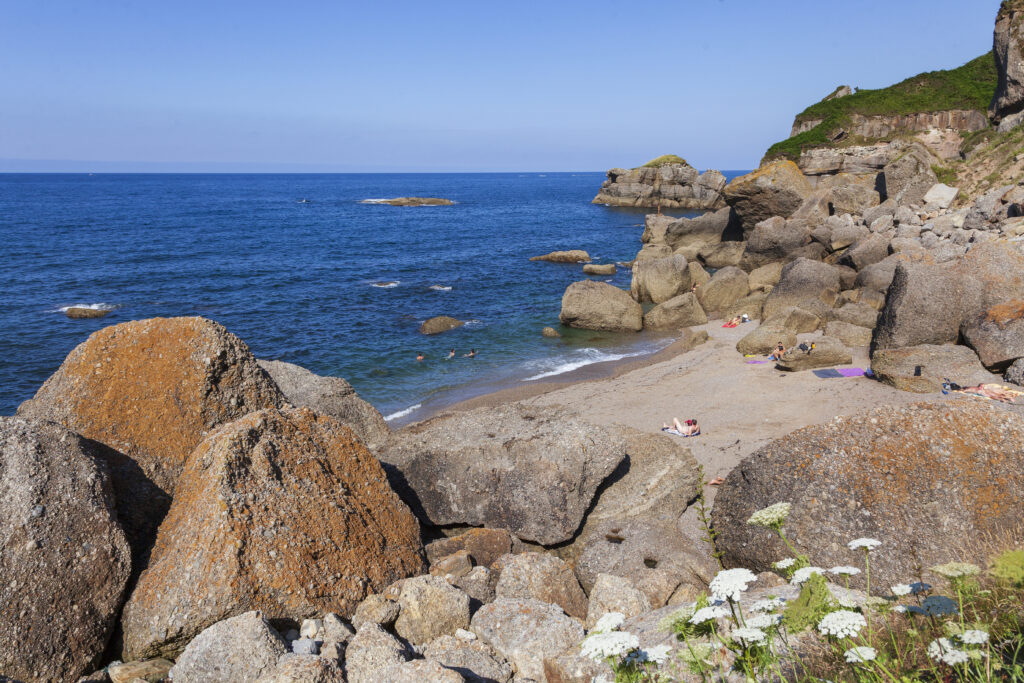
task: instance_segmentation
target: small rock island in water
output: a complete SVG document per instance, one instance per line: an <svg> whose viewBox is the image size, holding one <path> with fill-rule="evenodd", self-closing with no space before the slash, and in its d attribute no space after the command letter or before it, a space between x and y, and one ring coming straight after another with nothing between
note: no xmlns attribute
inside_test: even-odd
<svg viewBox="0 0 1024 683"><path fill-rule="evenodd" d="M362 203L383 204L394 206L438 206L455 205L454 201L445 198L423 197L400 197L396 198L364 200Z"/></svg>

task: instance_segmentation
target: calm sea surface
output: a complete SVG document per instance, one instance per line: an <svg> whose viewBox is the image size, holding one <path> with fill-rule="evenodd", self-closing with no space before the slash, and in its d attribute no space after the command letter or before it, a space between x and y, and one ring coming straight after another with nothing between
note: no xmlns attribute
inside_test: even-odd
<svg viewBox="0 0 1024 683"><path fill-rule="evenodd" d="M397 422L413 419L427 407L489 389L550 378L591 363L655 350L665 339L563 330L563 339L542 339L541 327L558 324L560 298L567 284L582 278L580 267L529 261L527 257L558 249L583 248L599 263L631 260L639 247L644 212L591 205L604 173L528 174L386 174L236 175L0 174L0 294L0 414L11 414L60 364L67 353L100 327L143 317L200 315L216 320L246 341L258 357L291 361L320 374L346 377L360 394ZM459 203L444 207L399 207L361 202L366 199L413 195L447 197ZM417 332L422 320L443 313L471 322L461 329L429 338ZM69 320L59 309L78 304L114 306L115 310L103 319ZM616 276L598 278L628 288L630 271L620 268ZM417 352L425 353L427 361L415 362ZM461 357L475 347L477 358ZM444 358L454 346L457 359Z"/></svg>

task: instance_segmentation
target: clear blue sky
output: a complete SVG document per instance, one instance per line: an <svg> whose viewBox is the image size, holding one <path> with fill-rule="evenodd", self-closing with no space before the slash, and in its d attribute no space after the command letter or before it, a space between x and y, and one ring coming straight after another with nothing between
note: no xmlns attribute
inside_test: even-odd
<svg viewBox="0 0 1024 683"><path fill-rule="evenodd" d="M408 171L595 170L638 164L663 153L678 153L700 168L752 169L768 145L788 135L793 115L842 83L878 88L923 71L955 67L990 49L998 0L839 0L475 1L396 2L304 1L4 0L0 24L0 170L97 170Z"/></svg>

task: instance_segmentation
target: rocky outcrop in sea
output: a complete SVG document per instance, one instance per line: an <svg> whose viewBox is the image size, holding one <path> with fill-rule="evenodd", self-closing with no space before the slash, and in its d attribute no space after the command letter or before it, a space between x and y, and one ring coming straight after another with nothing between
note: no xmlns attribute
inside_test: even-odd
<svg viewBox="0 0 1024 683"><path fill-rule="evenodd" d="M613 168L607 172L607 178L592 203L619 206L706 210L719 208L725 205L721 193L726 184L726 178L719 171L711 170L700 173L681 158L670 155L655 160L644 166L632 169Z"/></svg>

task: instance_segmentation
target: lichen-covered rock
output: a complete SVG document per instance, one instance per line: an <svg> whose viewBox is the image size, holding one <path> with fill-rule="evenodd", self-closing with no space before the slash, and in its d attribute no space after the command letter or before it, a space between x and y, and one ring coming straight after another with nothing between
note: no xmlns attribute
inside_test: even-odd
<svg viewBox="0 0 1024 683"><path fill-rule="evenodd" d="M598 574L590 594L585 626L588 630L594 627L599 619L606 614L613 612L620 613L629 618L651 611L651 605L646 595L635 587L631 579L609 574Z"/></svg>
<svg viewBox="0 0 1024 683"><path fill-rule="evenodd" d="M974 351L964 346L948 345L925 345L888 349L876 349L871 358L871 368L874 375L881 381L903 391L929 393L941 391L943 381L948 379L964 386L985 382L998 381L998 377L985 370Z"/></svg>
<svg viewBox="0 0 1024 683"><path fill-rule="evenodd" d="M469 552L465 550L461 550L437 560L438 561L430 563L430 574L434 576L446 577L450 580L466 575L472 570L473 566L472 558Z"/></svg>
<svg viewBox="0 0 1024 683"><path fill-rule="evenodd" d="M508 661L521 679L544 681L543 659L558 655L579 644L585 634L579 622L565 615L559 607L532 599L515 599L501 598L481 608L473 617L471 630L482 640Z"/></svg>
<svg viewBox="0 0 1024 683"><path fill-rule="evenodd" d="M311 654L287 654L281 657L274 669L257 679L255 683L345 683L345 677L340 663L334 659Z"/></svg>
<svg viewBox="0 0 1024 683"><path fill-rule="evenodd" d="M643 328L659 330L674 329L706 324L708 319L695 294L691 292L686 292L660 303L645 314L643 318Z"/></svg>
<svg viewBox="0 0 1024 683"><path fill-rule="evenodd" d="M760 168L749 174L733 179L726 187L724 191L725 200L735 212L745 232L749 233L757 223L774 216L789 217L800 207L804 200L812 191L812 187L797 165L790 161L779 161Z"/></svg>
<svg viewBox="0 0 1024 683"><path fill-rule="evenodd" d="M345 672L349 683L380 683L388 679L384 675L391 667L402 664L412 658L412 654L401 641L377 625L368 625L359 630L347 646L345 657Z"/></svg>
<svg viewBox="0 0 1024 683"><path fill-rule="evenodd" d="M468 627L470 618L470 597L440 577L430 576L420 576L406 580L402 584L398 600L400 612L395 624L396 633L414 645L421 645L439 636L452 634L458 629Z"/></svg>
<svg viewBox="0 0 1024 683"><path fill-rule="evenodd" d="M453 583L470 597L475 603L471 601L471 609L475 609L476 603L486 604L494 600L495 596L495 587L497 579L496 573L485 567L477 566L464 576L456 578Z"/></svg>
<svg viewBox="0 0 1024 683"><path fill-rule="evenodd" d="M430 642L422 648L422 654L428 660L434 661L447 668L458 672L470 683L508 683L512 678L512 667L488 646L478 639L469 640L450 636L443 636Z"/></svg>
<svg viewBox="0 0 1024 683"><path fill-rule="evenodd" d="M426 335L434 335L449 331L465 325L465 321L462 321L450 316L442 315L432 317L424 321L419 328L420 333Z"/></svg>
<svg viewBox="0 0 1024 683"><path fill-rule="evenodd" d="M588 605L587 597L580 585L571 567L557 557L541 553L528 552L516 555L508 555L499 559L496 565L501 572L495 588L496 598L526 599L530 598L558 605L568 614L581 620L586 617Z"/></svg>
<svg viewBox="0 0 1024 683"><path fill-rule="evenodd" d="M344 378L319 376L302 367L287 362L259 360L259 364L270 376L282 391L287 401L297 407L307 407L318 413L330 416L352 429L355 433L371 451L381 446L390 434L390 430L382 415L369 403L361 399L349 383Z"/></svg>
<svg viewBox="0 0 1024 683"><path fill-rule="evenodd" d="M628 293L608 283L587 280L573 283L566 289L561 302L560 322L566 326L584 329L603 331L639 331L642 327L643 308Z"/></svg>
<svg viewBox="0 0 1024 683"><path fill-rule="evenodd" d="M985 539L1015 527L1024 497L1024 417L997 406L965 397L938 404L881 407L856 416L836 418L829 424L803 428L754 452L729 474L716 497L712 517L719 548L724 551L726 564L764 572L774 561L791 554L773 531L746 524L752 512L781 501L793 504L786 525L786 537L817 566L852 565L863 559L863 551L850 551L846 542L863 537L878 539L883 544L871 554L871 585L884 587L916 578L916 567L944 563L955 557L983 556ZM863 588L863 576L852 577L851 584Z"/></svg>
<svg viewBox="0 0 1024 683"><path fill-rule="evenodd" d="M469 524L508 529L521 538L550 546L572 538L599 486L625 457L625 444L619 436L559 407L534 408L521 404L508 404L497 407L445 414L395 433L390 443L380 454L399 493L416 506L417 513L432 525Z"/></svg>
<svg viewBox="0 0 1024 683"><path fill-rule="evenodd" d="M489 566L502 556L511 552L513 545L513 540L509 532L503 529L474 528L452 537L439 539L430 543L426 546L426 553L429 561L434 562L441 558L463 550L467 551L477 565Z"/></svg>
<svg viewBox="0 0 1024 683"><path fill-rule="evenodd" d="M55 424L0 416L0 672L24 680L72 680L92 670L108 644L129 579L131 557L127 540L118 523L111 478L100 452L105 448Z"/></svg>
<svg viewBox="0 0 1024 683"><path fill-rule="evenodd" d="M252 609L261 609L269 619L310 617L331 610L348 616L367 594L425 569L417 520L389 486L382 467L348 429L331 418L303 409L257 411L216 431L196 448L180 478L183 483L161 528L148 566L124 610L122 621L126 653L135 657L177 653L198 631L222 619Z"/></svg>
<svg viewBox="0 0 1024 683"><path fill-rule="evenodd" d="M289 651L287 644L280 635L260 613L251 611L213 624L197 635L187 646L177 659L171 671L171 676L175 683L233 683L237 681L253 681L276 669L278 658Z"/></svg>

